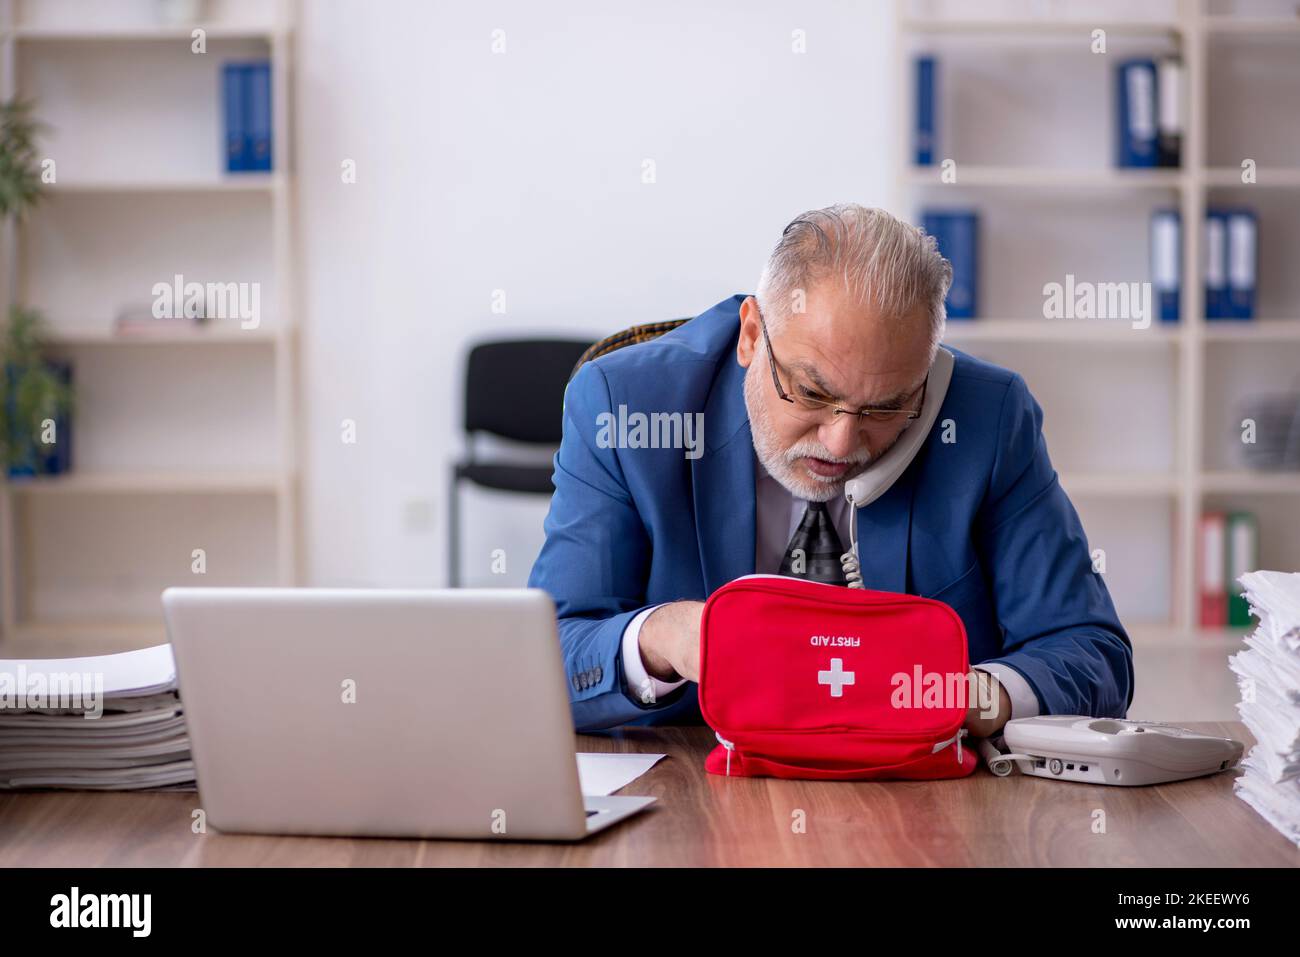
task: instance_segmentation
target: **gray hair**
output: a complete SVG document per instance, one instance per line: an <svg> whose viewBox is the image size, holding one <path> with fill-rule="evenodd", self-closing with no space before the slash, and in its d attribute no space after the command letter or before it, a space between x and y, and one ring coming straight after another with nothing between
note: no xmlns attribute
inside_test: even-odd
<svg viewBox="0 0 1300 957"><path fill-rule="evenodd" d="M786 227L759 280L756 297L771 332L799 310L795 303L812 285L837 276L845 289L857 302L872 304L881 315L902 317L923 305L929 314L932 357L943 335L946 319L945 298L952 279L952 265L938 253L936 240L918 228L901 221L884 210L853 204L840 204L803 213Z"/></svg>

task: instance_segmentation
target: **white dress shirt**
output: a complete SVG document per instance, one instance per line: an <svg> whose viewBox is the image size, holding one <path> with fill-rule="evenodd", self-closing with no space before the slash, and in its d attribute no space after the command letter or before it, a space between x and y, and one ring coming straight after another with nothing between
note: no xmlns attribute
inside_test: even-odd
<svg viewBox="0 0 1300 957"><path fill-rule="evenodd" d="M756 506L755 568L757 573L777 574L790 541L803 518L808 502L793 495L765 470L754 455ZM624 631L621 654L628 695L642 704L651 705L683 684L685 680L666 682L649 675L640 653L639 632L646 618L661 605L655 605L642 610L629 622ZM1011 718L1030 717L1039 714L1037 697L1025 678L1013 668L998 662L972 666L994 676L1006 690L1011 701ZM846 552L850 545L849 525L850 509L844 496L836 496L827 503L829 514Z"/></svg>

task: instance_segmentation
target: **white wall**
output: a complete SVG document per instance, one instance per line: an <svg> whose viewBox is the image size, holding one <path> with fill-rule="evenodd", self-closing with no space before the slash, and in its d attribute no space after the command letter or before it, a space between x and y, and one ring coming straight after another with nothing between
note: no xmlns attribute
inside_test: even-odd
<svg viewBox="0 0 1300 957"><path fill-rule="evenodd" d="M459 372L468 344L481 337L575 332L594 338L634 323L696 314L734 292L749 291L782 227L800 211L838 201L889 204L896 156L891 16L886 2L697 2L431 3L414 0L311 0L300 5L296 99L298 200L302 255L304 531L308 582L317 584L426 585L445 581L446 466L459 451ZM467 496L465 553L468 583L521 584L540 545L545 505L479 494ZM508 575L488 573L493 548L506 549ZM357 419L358 443L342 444L339 423ZM343 160L357 162L357 183L341 183ZM642 184L642 160L656 162L657 183ZM490 311L496 289L506 291L506 315ZM807 53L791 52L794 30L805 30ZM506 53L491 52L496 29L505 30Z"/></svg>

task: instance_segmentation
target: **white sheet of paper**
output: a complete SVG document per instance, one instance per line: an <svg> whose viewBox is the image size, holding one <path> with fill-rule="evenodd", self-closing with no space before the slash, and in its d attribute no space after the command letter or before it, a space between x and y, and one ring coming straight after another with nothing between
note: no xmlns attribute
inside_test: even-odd
<svg viewBox="0 0 1300 957"><path fill-rule="evenodd" d="M577 762L581 791L585 795L608 796L647 772L660 760L666 756L662 754L577 753Z"/></svg>
<svg viewBox="0 0 1300 957"><path fill-rule="evenodd" d="M160 645L122 653L74 658L48 659L0 659L0 673L8 673L16 684L19 666L23 666L26 674L89 674L102 676L104 696L141 696L176 688L176 671L171 644L165 643Z"/></svg>

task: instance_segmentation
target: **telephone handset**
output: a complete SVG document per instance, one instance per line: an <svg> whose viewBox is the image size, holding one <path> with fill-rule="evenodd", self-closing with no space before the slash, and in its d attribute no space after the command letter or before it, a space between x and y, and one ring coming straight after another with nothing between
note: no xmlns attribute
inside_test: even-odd
<svg viewBox="0 0 1300 957"><path fill-rule="evenodd" d="M931 367L921 414L903 433L893 446L858 476L845 483L844 495L850 506L850 550L840 557L849 587L864 588L858 559L856 509L866 506L884 494L903 473L921 449L935 422L951 382L954 360L953 354L940 346Z"/></svg>

